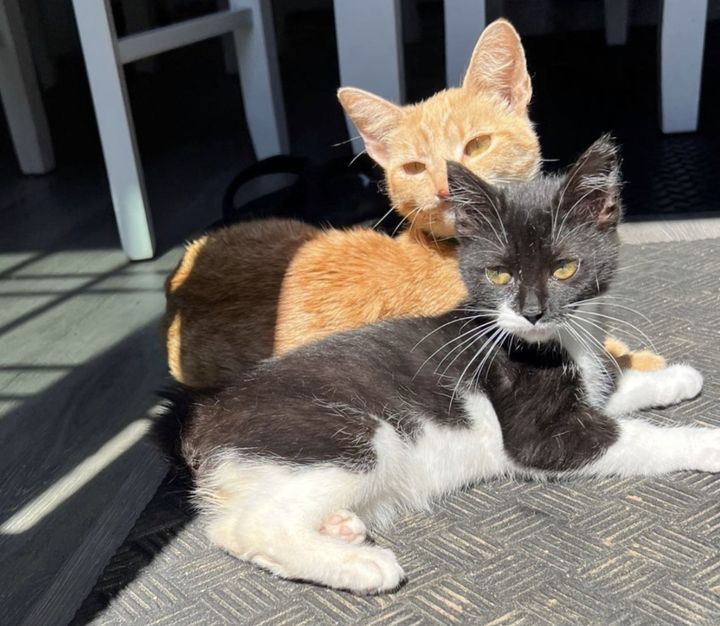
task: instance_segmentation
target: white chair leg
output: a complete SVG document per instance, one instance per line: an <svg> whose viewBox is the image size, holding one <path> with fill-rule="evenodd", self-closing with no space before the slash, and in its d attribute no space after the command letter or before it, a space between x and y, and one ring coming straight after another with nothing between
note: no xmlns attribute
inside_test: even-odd
<svg viewBox="0 0 720 626"><path fill-rule="evenodd" d="M252 26L236 31L234 35L243 99L248 127L258 159L288 152L289 146L275 43L274 28L269 0L229 0L230 8L251 8L253 12Z"/></svg>
<svg viewBox="0 0 720 626"><path fill-rule="evenodd" d="M7 118L10 132L20 166L21 171L26 174L43 174L53 169L55 162L49 130L25 29L17 0L2 0L0 4L0 94Z"/></svg>
<svg viewBox="0 0 720 626"><path fill-rule="evenodd" d="M446 63L446 86L453 87L460 85L475 45L486 24L486 11L485 0L444 0L445 41Z"/></svg>
<svg viewBox="0 0 720 626"><path fill-rule="evenodd" d="M334 0L335 22L341 85L364 89L397 103L403 103L405 98L404 79L404 64L401 25L401 0ZM352 142L354 152L358 153L364 148L361 139L357 136ZM357 134L351 122L347 120L351 136L355 137Z"/></svg>
<svg viewBox="0 0 720 626"><path fill-rule="evenodd" d="M73 0L75 14L89 80L109 182L111 195L122 247L131 261L151 258L154 253L154 238L141 165L138 152L123 70L117 55L117 41L109 0Z"/></svg>
<svg viewBox="0 0 720 626"><path fill-rule="evenodd" d="M627 41L627 37L629 17L629 0L604 0L605 33L607 45L611 46L620 45L625 45Z"/></svg>
<svg viewBox="0 0 720 626"><path fill-rule="evenodd" d="M707 18L707 0L663 0L660 27L661 126L664 133L691 132L697 131L706 17Z"/></svg>

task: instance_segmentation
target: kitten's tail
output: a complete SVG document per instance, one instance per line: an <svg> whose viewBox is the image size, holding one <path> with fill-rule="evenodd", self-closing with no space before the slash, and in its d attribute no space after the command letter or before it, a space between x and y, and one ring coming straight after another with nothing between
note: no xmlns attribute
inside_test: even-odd
<svg viewBox="0 0 720 626"><path fill-rule="evenodd" d="M163 455L174 465L185 467L186 463L182 453L181 444L183 431L189 420L194 402L205 393L178 383L174 382L167 385L157 392L160 400L152 412L154 421L151 431L152 438Z"/></svg>

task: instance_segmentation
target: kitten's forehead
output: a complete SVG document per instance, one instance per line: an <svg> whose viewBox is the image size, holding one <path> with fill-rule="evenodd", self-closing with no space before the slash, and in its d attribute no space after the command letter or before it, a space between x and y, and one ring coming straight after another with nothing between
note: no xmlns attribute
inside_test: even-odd
<svg viewBox="0 0 720 626"><path fill-rule="evenodd" d="M561 191L563 177L545 175L531 181L519 182L509 185L499 187L507 207L512 207L513 211L517 213L540 212L547 215L557 202L558 196Z"/></svg>
<svg viewBox="0 0 720 626"><path fill-rule="evenodd" d="M557 217L557 209L556 205L561 192L562 180L557 177L544 177L533 181L508 185L501 190L502 204L502 216L508 230L508 234L514 238L549 236ZM538 243L549 243L549 241L542 241Z"/></svg>

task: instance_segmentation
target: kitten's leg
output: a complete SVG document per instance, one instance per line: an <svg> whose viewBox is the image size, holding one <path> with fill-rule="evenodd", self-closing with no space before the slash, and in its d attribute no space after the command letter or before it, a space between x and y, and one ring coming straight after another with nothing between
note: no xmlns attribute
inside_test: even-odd
<svg viewBox="0 0 720 626"><path fill-rule="evenodd" d="M625 371L619 381L615 392L611 395L605 408L607 414L613 416L625 415L645 408L669 406L694 397L700 393L703 383L702 375L695 369L687 365L671 365L665 369L651 372L642 372L634 370Z"/></svg>
<svg viewBox="0 0 720 626"><path fill-rule="evenodd" d="M711 472L720 472L720 429L683 426L679 427L666 427L655 425L640 419L619 419L617 423L617 439L603 453L573 472L585 475L598 475L643 476L654 475L681 470L695 470Z"/></svg>
<svg viewBox="0 0 720 626"><path fill-rule="evenodd" d="M404 573L391 550L365 544L349 543L345 539L321 533L323 523L335 519L332 514L361 501L366 487L367 476L338 468L320 467L289 467L271 463L253 466L236 461L224 461L207 475L198 478L198 497L210 514L207 534L215 544L239 558L256 564L284 578L298 579L361 593L375 593L393 590L403 581Z"/></svg>

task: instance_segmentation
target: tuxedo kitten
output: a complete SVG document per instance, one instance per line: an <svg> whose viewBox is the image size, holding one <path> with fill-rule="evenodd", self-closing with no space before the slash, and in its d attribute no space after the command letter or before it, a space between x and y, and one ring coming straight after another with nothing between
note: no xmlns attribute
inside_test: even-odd
<svg viewBox="0 0 720 626"><path fill-rule="evenodd" d="M476 481L513 474L532 477L567 476L648 475L686 469L720 472L720 429L658 426L626 414L646 407L669 405L699 394L703 377L688 365L675 365L659 371L626 373L616 380L602 352L603 314L598 307L616 269L618 252L617 226L621 216L617 151L611 139L603 136L564 175L544 177L502 189L492 187L459 164L448 163L449 184L458 237L460 269L470 297L460 308L439 317L397 319L334 335L266 361L238 383L214 396L195 399L182 439L183 456L194 473L196 502L206 515L209 538L227 552L281 575L366 594L396 589L404 575L393 551L366 542L366 526L388 523L399 511L428 507L432 499Z"/></svg>

